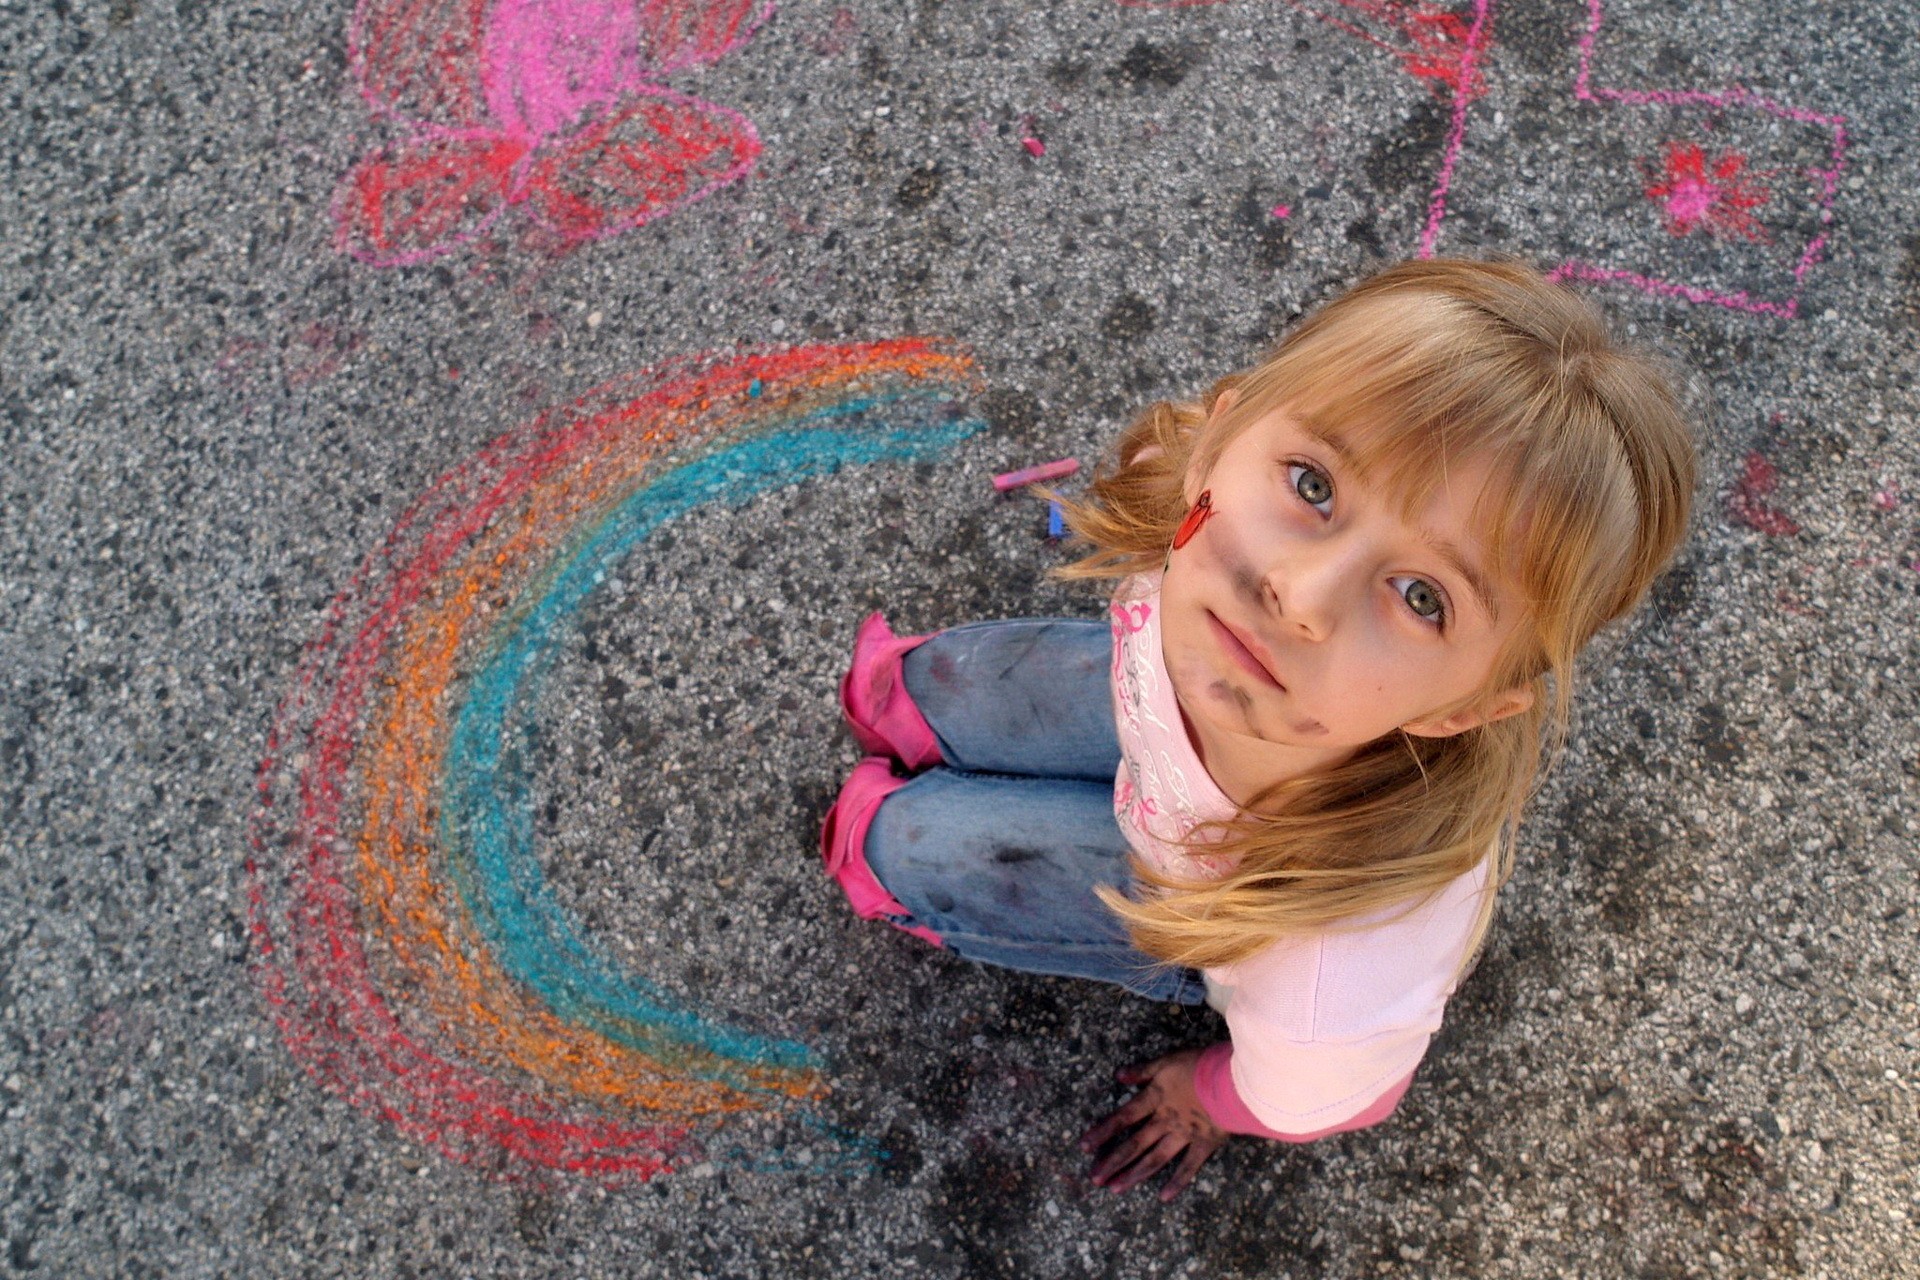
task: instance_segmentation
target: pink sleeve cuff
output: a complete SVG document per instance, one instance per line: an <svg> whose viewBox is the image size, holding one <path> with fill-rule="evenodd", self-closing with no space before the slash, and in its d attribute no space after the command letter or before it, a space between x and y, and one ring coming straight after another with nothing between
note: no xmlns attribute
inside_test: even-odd
<svg viewBox="0 0 1920 1280"><path fill-rule="evenodd" d="M1329 1127L1306 1133L1287 1133L1270 1129L1255 1116L1238 1094L1231 1077L1232 1043L1223 1040L1204 1051L1195 1066L1195 1088L1201 1104L1215 1124L1230 1132L1289 1142L1302 1143L1377 1124L1391 1114L1412 1081L1412 1072L1402 1078L1359 1114Z"/></svg>

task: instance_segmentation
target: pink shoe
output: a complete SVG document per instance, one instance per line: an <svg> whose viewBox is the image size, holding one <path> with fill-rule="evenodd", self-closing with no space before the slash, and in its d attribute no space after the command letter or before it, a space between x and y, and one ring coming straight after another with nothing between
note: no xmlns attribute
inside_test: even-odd
<svg viewBox="0 0 1920 1280"><path fill-rule="evenodd" d="M863 749L875 755L891 756L913 772L941 763L942 757L936 736L905 689L901 666L904 655L930 637L926 636L895 637L879 611L864 619L857 633L852 663L839 688L845 720Z"/></svg>
<svg viewBox="0 0 1920 1280"><path fill-rule="evenodd" d="M864 840L883 800L910 780L895 776L887 759L872 755L861 761L855 768L822 822L821 847L828 874L840 884L856 914L867 920L882 920L937 947L945 946L938 934L928 928L899 923L911 914L881 884L868 865L864 852Z"/></svg>

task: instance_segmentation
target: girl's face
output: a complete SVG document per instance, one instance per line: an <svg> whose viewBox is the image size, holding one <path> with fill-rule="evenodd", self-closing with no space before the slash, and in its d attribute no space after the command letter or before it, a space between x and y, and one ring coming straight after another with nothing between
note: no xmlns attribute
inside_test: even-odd
<svg viewBox="0 0 1920 1280"><path fill-rule="evenodd" d="M1214 513L1183 548L1173 552L1162 590L1162 643L1175 688L1205 750L1224 749L1276 781L1344 760L1360 747L1397 729L1426 736L1447 736L1524 709L1532 703L1528 688L1493 693L1464 711L1437 714L1485 689L1498 654L1524 620L1525 609L1485 558L1470 516L1489 472L1470 458L1454 464L1423 506L1404 517L1392 495L1360 478L1347 441L1317 434L1278 409L1258 419L1228 445L1210 471L1187 478L1189 504L1208 490ZM1207 429L1215 429L1229 401L1223 396Z"/></svg>

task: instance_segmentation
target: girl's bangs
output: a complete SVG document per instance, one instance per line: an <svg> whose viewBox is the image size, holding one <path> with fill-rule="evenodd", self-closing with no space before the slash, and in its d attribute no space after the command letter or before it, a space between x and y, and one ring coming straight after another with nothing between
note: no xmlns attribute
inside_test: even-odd
<svg viewBox="0 0 1920 1280"><path fill-rule="evenodd" d="M1353 472L1409 518L1427 504L1463 460L1485 461L1490 471L1472 518L1490 554L1499 562L1502 531L1515 525L1528 505L1524 478L1530 470L1538 432L1529 429L1541 404L1525 390L1535 380L1523 363L1477 339L1450 298L1417 297L1392 299L1392 315L1380 315L1388 300L1379 298L1303 332L1250 381L1247 398L1263 402L1254 412L1280 408L1309 430L1336 442Z"/></svg>
<svg viewBox="0 0 1920 1280"><path fill-rule="evenodd" d="M1619 566L1594 563L1603 546L1631 546L1635 497L1623 450L1607 416L1590 397L1568 396L1557 362L1485 323L1475 308L1437 295L1368 298L1306 327L1247 382L1247 418L1279 408L1311 431L1338 443L1348 467L1410 521L1469 459L1487 469L1469 519L1491 572L1520 594L1536 617L1563 612L1597 569L1606 577Z"/></svg>

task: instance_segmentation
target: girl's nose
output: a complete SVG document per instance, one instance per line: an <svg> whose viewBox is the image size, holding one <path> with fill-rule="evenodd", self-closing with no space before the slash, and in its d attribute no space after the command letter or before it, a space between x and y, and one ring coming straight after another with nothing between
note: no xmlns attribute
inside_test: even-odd
<svg viewBox="0 0 1920 1280"><path fill-rule="evenodd" d="M1343 546L1337 539L1328 538L1289 548L1288 554L1278 557L1264 578L1270 606L1283 632L1311 640L1323 640L1332 635L1366 574L1356 547Z"/></svg>

